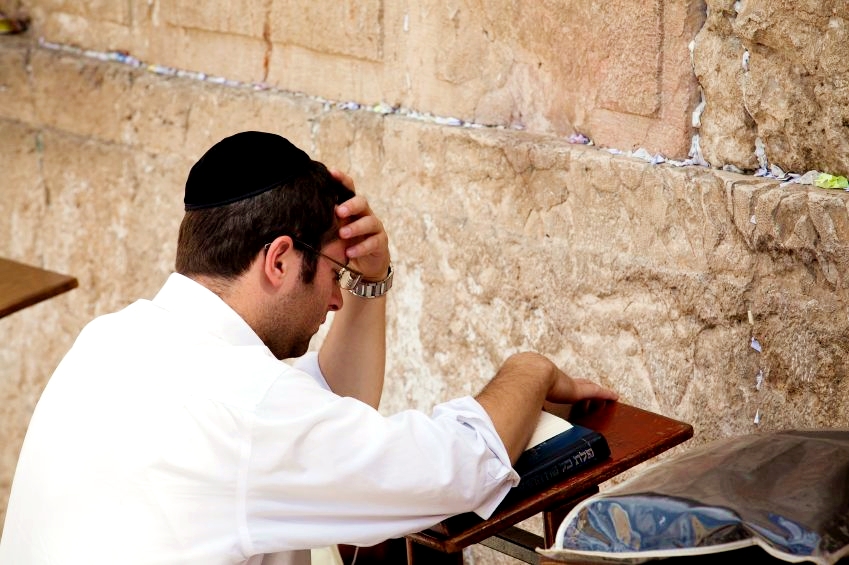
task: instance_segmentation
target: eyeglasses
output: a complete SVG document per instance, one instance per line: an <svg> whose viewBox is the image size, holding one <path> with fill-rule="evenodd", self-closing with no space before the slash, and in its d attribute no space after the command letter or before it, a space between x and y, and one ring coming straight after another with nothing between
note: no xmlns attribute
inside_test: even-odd
<svg viewBox="0 0 849 565"><path fill-rule="evenodd" d="M326 259L335 265L339 267L335 278L337 283L342 290L353 290L363 277L363 274L356 270L351 268L346 265L323 253L317 249L293 237L292 238L293 242L311 252ZM267 253L271 244L269 243L264 246Z"/></svg>

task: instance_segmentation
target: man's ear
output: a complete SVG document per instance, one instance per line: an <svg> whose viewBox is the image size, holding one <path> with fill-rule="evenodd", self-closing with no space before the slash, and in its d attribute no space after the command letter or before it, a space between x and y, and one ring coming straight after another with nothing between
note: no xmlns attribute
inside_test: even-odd
<svg viewBox="0 0 849 565"><path fill-rule="evenodd" d="M263 262L263 271L268 281L275 286L279 286L285 279L289 275L293 272L297 265L296 260L298 260L291 237L287 236L279 236L267 245Z"/></svg>

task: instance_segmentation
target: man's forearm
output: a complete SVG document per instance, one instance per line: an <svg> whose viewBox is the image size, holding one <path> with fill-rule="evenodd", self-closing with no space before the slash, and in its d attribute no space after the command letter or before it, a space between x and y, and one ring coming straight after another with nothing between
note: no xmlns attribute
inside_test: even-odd
<svg viewBox="0 0 849 565"><path fill-rule="evenodd" d="M384 379L386 346L386 297L374 298L363 298L351 295L345 295L343 308L336 313L331 327L319 352L319 365L331 389L337 394L356 398L377 408L381 397Z"/></svg>
<svg viewBox="0 0 849 565"><path fill-rule="evenodd" d="M544 402L557 377L558 368L545 357L531 353L522 353L510 357L502 366L496 375L477 396L476 400L480 403L489 415L511 458L514 463L525 448L537 422Z"/></svg>

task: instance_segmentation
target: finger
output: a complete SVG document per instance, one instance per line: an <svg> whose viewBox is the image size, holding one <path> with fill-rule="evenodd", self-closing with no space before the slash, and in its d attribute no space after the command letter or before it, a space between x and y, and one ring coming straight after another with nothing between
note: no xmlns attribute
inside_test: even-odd
<svg viewBox="0 0 849 565"><path fill-rule="evenodd" d="M353 239L357 237L366 237L374 234L378 234L384 231L384 227L380 221L376 216L371 215L360 218L341 227L339 231L339 236L343 239Z"/></svg>
<svg viewBox="0 0 849 565"><path fill-rule="evenodd" d="M339 218L347 218L353 216L357 216L368 215L372 213L366 198L359 195L357 195L337 206L336 213Z"/></svg>
<svg viewBox="0 0 849 565"><path fill-rule="evenodd" d="M332 176L350 190L355 192L355 188L354 183L352 178L345 173L339 170L335 169L330 169L329 171Z"/></svg>
<svg viewBox="0 0 849 565"><path fill-rule="evenodd" d="M618 399L618 394L612 390L585 379L573 379L574 386L573 393L575 401L594 398L600 399L613 400Z"/></svg>
<svg viewBox="0 0 849 565"><path fill-rule="evenodd" d="M347 257L351 259L363 258L371 256L388 259L388 238L384 232L381 232L356 243L356 244L346 248L345 252Z"/></svg>

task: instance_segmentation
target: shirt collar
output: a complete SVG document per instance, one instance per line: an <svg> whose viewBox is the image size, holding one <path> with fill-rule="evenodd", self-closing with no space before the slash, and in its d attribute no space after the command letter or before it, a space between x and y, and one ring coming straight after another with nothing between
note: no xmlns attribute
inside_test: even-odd
<svg viewBox="0 0 849 565"><path fill-rule="evenodd" d="M265 345L259 337L243 318L218 296L203 285L179 273L172 273L152 301L156 305L180 317L232 345Z"/></svg>

